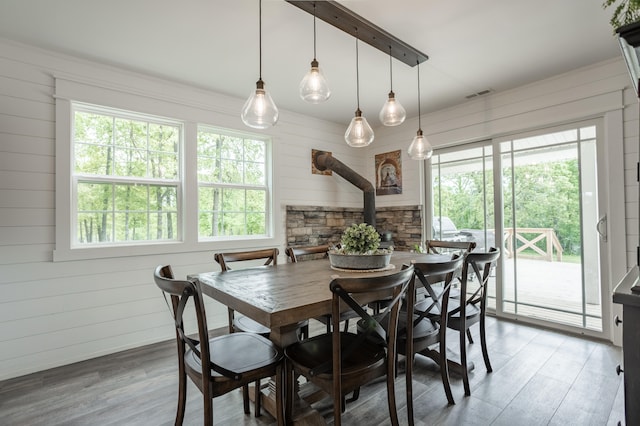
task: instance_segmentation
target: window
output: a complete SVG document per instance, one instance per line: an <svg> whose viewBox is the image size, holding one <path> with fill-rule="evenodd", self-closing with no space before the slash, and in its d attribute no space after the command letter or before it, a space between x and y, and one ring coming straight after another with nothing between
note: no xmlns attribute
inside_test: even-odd
<svg viewBox="0 0 640 426"><path fill-rule="evenodd" d="M55 247L52 260L61 261L197 252L246 247L247 239L253 244L273 244L272 144L269 136L213 127L207 120L226 121L226 114L209 114L201 108L184 103L184 96L150 97L138 93L80 83L58 78L56 82L56 188Z"/></svg>
<svg viewBox="0 0 640 426"><path fill-rule="evenodd" d="M199 238L203 240L223 237L268 236L269 203L269 179L267 158L268 150L267 141L258 138L224 132L217 129L203 127L199 129L197 146L198 166L198 225Z"/></svg>
<svg viewBox="0 0 640 426"><path fill-rule="evenodd" d="M72 240L76 246L90 246L179 240L181 233L180 225L181 167L182 125L178 122L124 112L86 106L76 105L73 111L73 127L72 200L75 204L72 214L74 236Z"/></svg>

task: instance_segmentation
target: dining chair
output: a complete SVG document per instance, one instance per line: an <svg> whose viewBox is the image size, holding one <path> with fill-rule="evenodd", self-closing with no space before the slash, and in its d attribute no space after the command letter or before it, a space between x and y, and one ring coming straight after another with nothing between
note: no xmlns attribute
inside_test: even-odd
<svg viewBox="0 0 640 426"><path fill-rule="evenodd" d="M401 320L400 331L398 335L398 354L405 355L406 361L405 372L406 376L407 408L410 424L413 424L413 397L412 388L413 366L415 354L420 354L434 360L440 367L441 377L446 396L449 404L455 404L450 385L449 370L446 346L447 315L450 296L450 290L455 277L455 273L463 266L464 258L454 254L451 260L425 263L413 262L415 278L415 291L407 294L406 310L413 310L413 316L410 326ZM429 297L416 299L416 291L421 288ZM432 281L442 282L442 286L438 292L433 289ZM413 333L407 333L411 328ZM433 349L438 344L438 350Z"/></svg>
<svg viewBox="0 0 640 426"><path fill-rule="evenodd" d="M261 261L262 266L277 265L277 258L280 251L276 248L265 249L237 252L216 253L214 256L215 261L220 265L222 271L227 271L232 269L230 263L240 262ZM243 315L236 313L232 308L228 308L228 321L229 333L240 331L256 333L268 337L270 333L270 329L255 321Z"/></svg>
<svg viewBox="0 0 640 426"><path fill-rule="evenodd" d="M287 257L292 264L302 260L310 260L327 258L330 247L329 245L316 245L314 246L289 246L284 250ZM304 339L309 337L309 325L308 322L300 328L300 338ZM316 319L326 324L328 318L330 323L330 315L319 317Z"/></svg>
<svg viewBox="0 0 640 426"><path fill-rule="evenodd" d="M425 249L428 254L434 254L451 255L456 254L461 257L464 257L475 249L477 245L475 241L458 241L436 240L426 240ZM452 288L450 292L450 298L454 299L459 298L460 291L457 280L452 283ZM440 289L436 286L433 290L437 292ZM431 281L434 281L433 276Z"/></svg>
<svg viewBox="0 0 640 426"><path fill-rule="evenodd" d="M447 327L459 331L461 366L465 395L470 396L470 390L467 363L467 350L466 339L469 338L469 343L473 343L470 331L471 326L478 323L483 357L487 372L492 372L486 341L485 323L487 304L487 286L493 268L500 255L500 250L496 248L490 248L489 252L473 252L468 254L465 259L461 274L459 278L461 283L459 299L452 299L448 309ZM470 284L472 276L475 276L473 289Z"/></svg>
<svg viewBox="0 0 640 426"><path fill-rule="evenodd" d="M349 276L335 277L330 283L329 287L332 293L332 331L293 344L285 348L285 360L286 417L291 415L293 399L293 382L295 375L301 375L329 394L333 399L334 425L339 426L344 405L344 395L353 391L377 378L386 376L388 409L392 425L398 425L398 419L394 386L396 362L397 329L400 304L405 293L413 284L413 265L391 274L382 276L357 276L353 274ZM388 317L386 331L356 300L367 293L390 292L394 297L385 312ZM340 313L347 307L358 313L365 325L365 333L356 333L341 331L339 324Z"/></svg>
<svg viewBox="0 0 640 426"><path fill-rule="evenodd" d="M315 246L310 246L298 247L290 246L285 249L285 252L290 262L295 263L305 258L315 259L328 257L329 245L319 245ZM347 311L342 313L341 312L340 323L344 323L344 331L347 331L349 327L349 320L360 317L352 311ZM331 315L327 314L316 318L315 319L325 324L327 333L331 332ZM308 328L307 330L307 338L308 336Z"/></svg>
<svg viewBox="0 0 640 426"><path fill-rule="evenodd" d="M298 258L312 259L327 258L330 247L329 245L316 245L314 246L299 246L297 247L293 246L289 246L285 249L285 253L290 261L295 264L299 260Z"/></svg>
<svg viewBox="0 0 640 426"><path fill-rule="evenodd" d="M474 250L477 244L473 241L457 241L435 240L426 240L425 247L427 253L438 254L457 254L463 256Z"/></svg>
<svg viewBox="0 0 640 426"><path fill-rule="evenodd" d="M261 378L276 376L276 397L277 425L284 425L284 405L282 400L283 354L270 340L257 334L239 332L209 339L204 302L200 286L197 281L175 279L170 265L159 265L154 272L154 281L162 291L168 306L167 293L171 300L170 310L175 324L178 358L179 385L177 413L175 420L175 425L182 425L186 408L187 377L189 377L202 393L204 405L204 425L213 425L213 398L217 397L239 388L246 389L247 385ZM184 328L185 314L195 312L195 322L197 326L197 339L187 335ZM245 413L249 414L248 393L244 392L245 401L244 408ZM184 309L191 298L195 309Z"/></svg>
<svg viewBox="0 0 640 426"><path fill-rule="evenodd" d="M229 264L240 262L248 262L253 264L258 261L258 265L267 266L273 266L277 265L277 258L280 251L276 248L265 249L237 252L232 252L218 253L214 254L214 259L220 266L222 271L227 271L232 270ZM244 315L235 312L232 308L228 307L228 321L229 333L241 332L256 333L268 339L271 329ZM258 379L255 384L255 415L259 417L261 409L261 402L260 395L262 387L260 380ZM248 403L248 385L243 388L245 406Z"/></svg>

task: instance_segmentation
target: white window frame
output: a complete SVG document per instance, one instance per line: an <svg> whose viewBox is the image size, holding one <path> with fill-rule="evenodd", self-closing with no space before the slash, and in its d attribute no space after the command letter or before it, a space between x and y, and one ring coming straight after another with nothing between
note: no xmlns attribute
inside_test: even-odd
<svg viewBox="0 0 640 426"><path fill-rule="evenodd" d="M224 235L211 237L200 236L198 224L198 237L199 241L208 241L213 242L217 241L261 239L269 236L273 234L272 218L272 193L271 189L272 185L272 167L271 144L270 138L260 135L255 135L222 129L217 127L206 125L198 125L198 133L204 132L223 135L237 138L255 140L264 143L265 154L264 163L265 183L260 185L241 183L203 182L197 181L197 188L198 194L201 187L241 189L248 190L258 189L265 191L265 234L257 235L229 236ZM198 214L200 213L198 208Z"/></svg>
<svg viewBox="0 0 640 426"><path fill-rule="evenodd" d="M73 129L75 125L75 116L77 112L91 113L108 117L133 120L155 124L163 124L177 127L179 132L178 163L178 173L176 178L171 180L156 179L147 177L143 178L133 178L114 175L110 176L97 175L91 176L75 172L74 168L75 139L72 132L71 148L72 155L70 171L72 184L71 209L71 249L77 249L93 247L99 247L158 244L169 242L177 242L182 241L183 231L182 227L184 210L182 201L183 195L183 170L184 124L178 120L174 120L137 113L81 103L71 103ZM78 199L78 183L82 181L90 181L108 183L158 185L171 186L176 188L177 202L176 206L177 212L177 222L176 237L171 240L146 240L124 241L114 241L102 243L79 243L77 233L79 228L77 223L78 215L77 203Z"/></svg>
<svg viewBox="0 0 640 426"><path fill-rule="evenodd" d="M201 104L189 103L180 91L162 98L155 94L109 84L105 85L95 82L81 82L67 76L57 76L55 80L55 138L55 200L56 204L55 225L55 247L53 254L53 262L93 259L201 252L238 249L246 247L248 241L253 246L267 247L275 244L273 210L272 141L270 136L228 129L240 120L230 120L226 115L203 109ZM163 117L173 122L181 122L183 126L183 138L181 152L182 181L181 185L182 201L178 207L182 212L180 227L182 231L178 241L146 241L142 243L115 244L108 246L74 246L75 225L71 218L74 213L72 184L73 150L73 103L95 105L106 110L131 111L142 116ZM266 144L268 203L267 235L238 237L232 239L198 240L197 168L197 130L199 125L215 128L228 133L233 132L243 137L264 140ZM221 121L217 125L209 121L217 118Z"/></svg>

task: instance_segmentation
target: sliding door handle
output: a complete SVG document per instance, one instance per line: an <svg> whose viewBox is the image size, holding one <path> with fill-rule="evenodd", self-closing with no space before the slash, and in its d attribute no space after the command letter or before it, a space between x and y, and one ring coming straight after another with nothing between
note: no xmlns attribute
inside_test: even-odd
<svg viewBox="0 0 640 426"><path fill-rule="evenodd" d="M601 238L602 238L603 242L607 242L607 216L605 215L600 218L596 225L596 229Z"/></svg>

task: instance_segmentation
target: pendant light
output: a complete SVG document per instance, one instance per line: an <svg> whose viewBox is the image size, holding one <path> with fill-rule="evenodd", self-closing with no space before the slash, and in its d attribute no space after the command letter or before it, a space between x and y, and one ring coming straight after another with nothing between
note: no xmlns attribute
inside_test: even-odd
<svg viewBox="0 0 640 426"><path fill-rule="evenodd" d="M256 84L256 90L250 96L243 106L241 114L242 120L247 126L258 129L265 129L275 125L278 119L279 112L269 93L265 90L265 85L262 79L262 26L261 22L262 18L262 0L259 0L259 79Z"/></svg>
<svg viewBox="0 0 640 426"><path fill-rule="evenodd" d="M418 160L425 160L431 158L433 151L432 146L424 136L421 128L420 89L420 75L419 60L417 63L418 80L417 78L418 86L418 116L419 128L408 150L408 153L411 159Z"/></svg>
<svg viewBox="0 0 640 426"><path fill-rule="evenodd" d="M323 74L319 68L319 64L316 58L316 16L315 11L316 5L314 1L313 5L314 25L313 27L314 31L313 37L314 47L314 57L311 63L311 69L306 73L299 86L300 97L305 101L313 104L317 104L325 101L330 97L331 93L326 80Z"/></svg>
<svg viewBox="0 0 640 426"><path fill-rule="evenodd" d="M388 126L396 126L402 124L406 117L406 112L403 106L396 100L392 85L393 81L392 72L392 63L391 46L389 46L389 57L390 79L390 91L388 95L388 99L383 106L379 114L379 118L383 125Z"/></svg>
<svg viewBox="0 0 640 426"><path fill-rule="evenodd" d="M364 116L363 118L359 105L359 68L358 45L358 38L356 38L356 73L357 105L357 110L355 111L355 115L345 133L345 140L350 147L364 147L369 145L374 139L374 134L372 129Z"/></svg>

